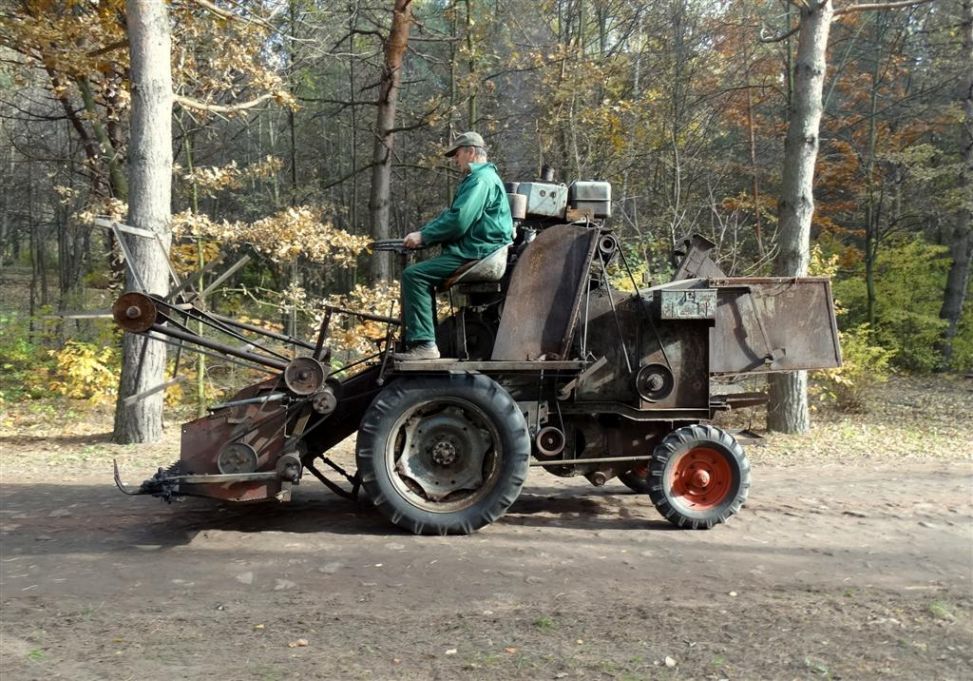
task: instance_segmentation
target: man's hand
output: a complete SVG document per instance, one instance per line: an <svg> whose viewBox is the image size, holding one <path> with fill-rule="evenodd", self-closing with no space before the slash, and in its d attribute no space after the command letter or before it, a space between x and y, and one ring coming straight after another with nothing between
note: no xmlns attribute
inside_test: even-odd
<svg viewBox="0 0 973 681"><path fill-rule="evenodd" d="M404 247L408 249L416 249L421 247L423 245L421 232L417 231L406 235L403 241Z"/></svg>

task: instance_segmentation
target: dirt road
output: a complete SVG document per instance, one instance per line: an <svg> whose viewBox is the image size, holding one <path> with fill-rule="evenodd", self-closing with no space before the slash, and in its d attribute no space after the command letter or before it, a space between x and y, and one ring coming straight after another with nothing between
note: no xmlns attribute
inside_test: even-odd
<svg viewBox="0 0 973 681"><path fill-rule="evenodd" d="M0 493L2 678L6 681L25 679L374 679L969 679L973 654L973 465L964 462L894 463L786 467L755 462L752 500L731 523L708 532L672 531L642 497L613 482L602 488L537 472L505 519L470 537L427 538L401 534L368 508L358 509L309 480L290 505L229 508L194 500L172 505L150 498L128 498L114 491L108 473L57 483L42 473L26 484L6 468Z"/></svg>

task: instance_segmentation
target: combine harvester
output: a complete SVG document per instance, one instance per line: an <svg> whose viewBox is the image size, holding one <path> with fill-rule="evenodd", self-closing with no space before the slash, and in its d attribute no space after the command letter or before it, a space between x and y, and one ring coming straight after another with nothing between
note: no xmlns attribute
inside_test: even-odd
<svg viewBox="0 0 973 681"><path fill-rule="evenodd" d="M731 433L706 423L718 411L762 403L761 393L718 394L713 380L721 376L838 367L841 360L829 281L824 278L728 278L712 260L712 244L697 235L688 241L677 274L670 283L639 289L619 242L605 222L610 216L610 185L605 182L524 182L507 186L517 230L515 243L458 270L443 286L455 312L438 324L438 344L447 360L393 361L400 320L326 305L316 340L292 338L206 311L190 281L179 282L166 298L132 290L114 303L113 318L126 331L263 369L269 376L209 410L211 415L183 424L180 459L135 489L125 488L115 470L116 484L128 494L209 497L228 502L287 501L306 471L337 493L355 499L361 491L394 525L419 534L469 533L500 518L520 494L532 466L559 476L582 475L598 487L614 477L646 496L669 522L685 528L710 528L735 514L747 498L751 479L748 458ZM387 334L374 355L332 374L328 327L338 314L387 324ZM327 456L330 449L357 431L357 471L351 474ZM613 261L630 277L635 293L612 288L606 270ZM199 322L236 343L218 343L191 330ZM118 239L149 234L115 223ZM375 250L401 250L401 240L374 243ZM299 351L297 357L274 349L281 342Z"/></svg>

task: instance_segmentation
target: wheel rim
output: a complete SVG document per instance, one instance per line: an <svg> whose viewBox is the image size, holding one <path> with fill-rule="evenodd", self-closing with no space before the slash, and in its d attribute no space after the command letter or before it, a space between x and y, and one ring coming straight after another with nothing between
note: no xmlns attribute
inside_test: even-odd
<svg viewBox="0 0 973 681"><path fill-rule="evenodd" d="M669 483L672 498L691 510L705 510L717 507L726 501L733 483L733 470L726 456L720 451L706 447L695 447L679 457L672 465Z"/></svg>
<svg viewBox="0 0 973 681"><path fill-rule="evenodd" d="M449 513L459 511L474 505L490 492L499 476L500 446L499 434L483 410L468 401L456 399L437 399L423 402L404 412L395 423L385 457L392 483L398 493L411 504L426 511Z"/></svg>

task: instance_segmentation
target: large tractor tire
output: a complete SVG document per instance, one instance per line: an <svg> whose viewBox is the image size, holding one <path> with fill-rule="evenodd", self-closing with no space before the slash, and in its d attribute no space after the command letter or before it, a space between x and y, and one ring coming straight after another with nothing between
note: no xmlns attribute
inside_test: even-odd
<svg viewBox="0 0 973 681"><path fill-rule="evenodd" d="M637 466L623 473L618 476L619 480L633 492L645 494L650 491L651 479L649 475L649 469L648 462L640 462Z"/></svg>
<svg viewBox="0 0 973 681"><path fill-rule="evenodd" d="M398 526L417 534L468 534L500 518L519 495L527 476L531 444L525 417L509 394L497 383L484 375L450 375L397 379L376 396L361 422L357 442L357 466L366 492L380 512Z"/></svg>
<svg viewBox="0 0 973 681"><path fill-rule="evenodd" d="M705 425L691 425L677 429L664 438L654 451L649 467L649 496L658 511L675 526L696 529L710 529L716 524L724 522L740 510L749 493L750 483L750 464L741 447L729 433L717 427Z"/></svg>

